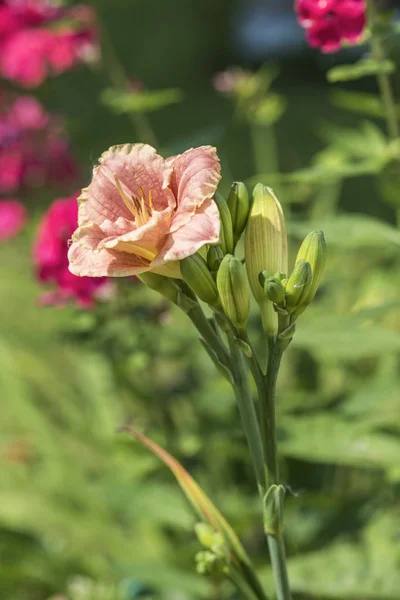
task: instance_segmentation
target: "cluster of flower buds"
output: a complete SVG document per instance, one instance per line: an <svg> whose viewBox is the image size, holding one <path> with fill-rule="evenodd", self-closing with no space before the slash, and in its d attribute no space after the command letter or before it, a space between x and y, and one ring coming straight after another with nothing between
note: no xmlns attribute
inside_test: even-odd
<svg viewBox="0 0 400 600"><path fill-rule="evenodd" d="M215 200L219 211L221 224L219 245L211 246L205 251L201 250L197 253L182 260L180 266L182 277L199 299L205 302L216 310L222 309L232 323L238 330L242 330L246 325L250 308L250 298L245 269L243 262L234 256L235 248L245 229L249 215L250 203L247 189L243 182L233 182L227 201L220 193L216 195Z"/></svg>
<svg viewBox="0 0 400 600"><path fill-rule="evenodd" d="M259 281L265 295L273 304L274 308L277 313L286 317L291 325L302 314L314 298L318 288L326 261L326 246L323 231L314 231L307 235L300 248L296 258L295 266L289 278L281 271L271 276L267 271L260 272Z"/></svg>
<svg viewBox="0 0 400 600"><path fill-rule="evenodd" d="M288 246L285 219L281 205L271 189L261 184L255 186L251 208L247 189L243 183L234 182L227 201L219 194L216 199L221 219L220 244L212 246L182 260L180 264L182 277L197 297L218 312L222 310L239 333L245 330L250 309L250 289L260 308L263 328L270 337L285 332L292 337L296 320L313 300L320 282L326 259L326 247L323 233L318 231L308 234L300 248L292 273L288 276ZM236 245L245 231L245 260L241 260L234 256Z"/></svg>
<svg viewBox="0 0 400 600"><path fill-rule="evenodd" d="M228 549L221 534L213 529L208 523L197 523L195 527L195 532L200 543L204 549L196 554L195 558L197 571L199 574L216 576L225 574L229 572L230 554Z"/></svg>

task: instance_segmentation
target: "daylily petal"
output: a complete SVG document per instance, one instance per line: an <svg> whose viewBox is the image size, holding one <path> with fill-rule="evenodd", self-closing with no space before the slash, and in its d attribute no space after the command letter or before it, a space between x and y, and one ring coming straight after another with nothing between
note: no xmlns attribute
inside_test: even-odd
<svg viewBox="0 0 400 600"><path fill-rule="evenodd" d="M204 146L197 148L188 150L182 154L168 159L167 164L173 167L170 186L177 200L177 210L171 228L171 232L175 231L190 221L192 216L205 200L212 198L215 192L221 177L219 160L216 153L216 149L210 146Z"/></svg>
<svg viewBox="0 0 400 600"><path fill-rule="evenodd" d="M108 276L112 276L117 277L135 275L148 270L148 262L135 255L124 252L120 252L113 250L104 249L96 252L92 250L87 246L80 245L79 242L73 242L68 251L69 265L69 269L72 274L79 276L99 277Z"/></svg>
<svg viewBox="0 0 400 600"><path fill-rule="evenodd" d="M101 226L105 220L114 222L120 217L133 221L133 214L126 205L117 188L115 180L116 175L125 193L129 198L133 195L140 199L143 192L148 202L151 194L155 210L162 210L168 206L175 207L175 199L171 191L168 187L172 171L171 167L167 166L166 162L151 146L144 144L125 144L111 148L103 154L99 160L99 165L93 171L92 181L79 198L79 224L95 223Z"/></svg>
<svg viewBox="0 0 400 600"><path fill-rule="evenodd" d="M126 245L138 242L143 246L148 247L155 250L155 256L164 243L169 230L170 225L173 212L171 208L167 208L163 211L159 212L155 211L152 215L148 222L141 227L117 237L107 238L100 244L100 248L103 247L111 249L120 249L127 252Z"/></svg>
<svg viewBox="0 0 400 600"><path fill-rule="evenodd" d="M164 262L180 260L197 252L200 248L206 244L214 244L218 242L220 230L220 221L218 209L214 201L209 199L205 201L192 217L189 222L179 229L168 236L166 243L155 260L150 265L151 268L158 266Z"/></svg>

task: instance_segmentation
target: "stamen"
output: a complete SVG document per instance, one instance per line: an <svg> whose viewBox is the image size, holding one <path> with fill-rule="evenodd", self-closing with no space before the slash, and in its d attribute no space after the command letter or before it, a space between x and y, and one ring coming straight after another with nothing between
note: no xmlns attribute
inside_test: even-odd
<svg viewBox="0 0 400 600"><path fill-rule="evenodd" d="M138 185L141 197L140 200L137 196L133 195L129 198L123 189L117 175L114 172L114 178L117 189L124 203L133 216L134 216L136 225L140 227L147 223L151 217L154 209L152 194L152 190L149 191L148 205L146 202L146 198L145 193L142 187Z"/></svg>
<svg viewBox="0 0 400 600"><path fill-rule="evenodd" d="M135 221L138 217L137 206L133 206L131 200L127 197L116 174L114 172L114 178L116 185L118 191L124 203L128 209L135 218Z"/></svg>

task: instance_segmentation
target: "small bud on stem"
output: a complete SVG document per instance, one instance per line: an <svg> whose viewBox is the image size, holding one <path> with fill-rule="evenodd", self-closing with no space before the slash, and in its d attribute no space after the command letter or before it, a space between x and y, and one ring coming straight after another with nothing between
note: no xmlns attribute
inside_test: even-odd
<svg viewBox="0 0 400 600"><path fill-rule="evenodd" d="M243 330L246 326L250 308L250 297L245 268L240 260L231 255L226 255L223 260L218 271L217 278L217 285L220 298L223 309L226 315L237 329Z"/></svg>
<svg viewBox="0 0 400 600"><path fill-rule="evenodd" d="M198 297L203 301L213 306L218 305L218 292L216 284L208 269L207 264L203 258L197 253L182 260L180 264L182 276L184 280Z"/></svg>
<svg viewBox="0 0 400 600"><path fill-rule="evenodd" d="M247 189L243 182L233 182L227 201L227 204L231 214L233 231L234 243L236 245L240 238L246 226L247 220L249 215L250 205L249 197Z"/></svg>

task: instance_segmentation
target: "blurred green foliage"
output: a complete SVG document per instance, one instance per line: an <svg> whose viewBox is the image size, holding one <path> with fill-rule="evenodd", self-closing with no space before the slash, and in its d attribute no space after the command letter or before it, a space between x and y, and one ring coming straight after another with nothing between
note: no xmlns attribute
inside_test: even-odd
<svg viewBox="0 0 400 600"><path fill-rule="evenodd" d="M144 0L102 0L97 7L127 76L144 80L145 95L104 93L114 83L104 69L74 71L47 83L39 93L46 106L67 115L73 146L82 164L84 186L92 163L108 145L139 139L126 113L151 112L149 122L166 153L205 143L217 144L224 168L224 190L233 178L274 185L287 213L293 254L304 235L316 227L325 231L329 252L327 271L316 301L303 318L283 364L278 393L278 419L283 481L292 489L284 504L290 575L296 599L398 600L400 585L400 417L400 234L396 223L400 187L395 168L399 155L398 144L388 142L379 122L359 124L355 110L370 118L382 116L364 88L357 105L355 88L328 101L330 90L316 71L285 65L273 85L279 92L279 122L271 129L274 118L261 126L236 120L233 100L218 96L211 86L211 75L234 59L226 45L232 3ZM120 282L118 299L93 311L39 307L37 299L41 292L32 272L31 245L36 222L52 195L46 191L27 200L34 220L24 235L0 248L0 530L0 595L8 600L134 600L187 600L232 597L232 588L195 575L194 556L201 549L193 534L194 518L172 477L155 457L114 430L131 419L176 456L196 478L237 531L265 581L271 581L253 475L231 390L203 351L185 316L133 281ZM254 313L251 319L252 335L262 355L260 325Z"/></svg>

